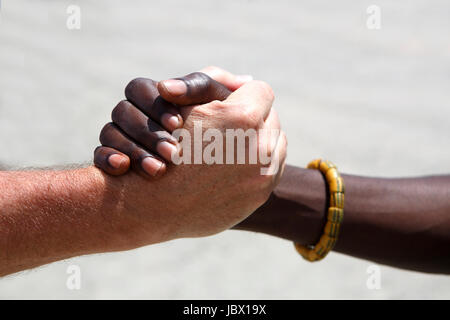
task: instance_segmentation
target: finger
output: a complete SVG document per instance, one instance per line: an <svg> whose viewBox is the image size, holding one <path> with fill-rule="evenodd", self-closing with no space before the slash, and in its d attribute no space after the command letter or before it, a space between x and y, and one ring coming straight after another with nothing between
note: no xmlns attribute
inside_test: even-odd
<svg viewBox="0 0 450 320"><path fill-rule="evenodd" d="M267 117L264 122L263 128L266 129L276 129L280 131L281 131L281 126L278 113L277 112L275 108L271 108Z"/></svg>
<svg viewBox="0 0 450 320"><path fill-rule="evenodd" d="M264 148L263 143L267 143L271 151L269 157L267 158L260 153L261 159L265 160L261 163L265 166L260 169L262 175L268 175L272 176L272 180L274 184L278 183L285 165L287 145L287 141L285 133L281 130L279 133L271 134L268 141L261 141L260 148Z"/></svg>
<svg viewBox="0 0 450 320"><path fill-rule="evenodd" d="M207 74L208 76L227 87L231 91L235 91L245 83L253 80L253 77L250 75L235 75L225 70L218 67L213 66L209 66L200 70L200 72Z"/></svg>
<svg viewBox="0 0 450 320"><path fill-rule="evenodd" d="M166 80L159 82L157 87L160 94L163 99L177 105L185 106L208 103L214 100L218 100L223 101L230 95L231 91L225 86L219 82L213 79L204 73L196 72L181 78Z"/></svg>
<svg viewBox="0 0 450 320"><path fill-rule="evenodd" d="M157 88L157 82L153 80L145 78L138 78L131 81L127 86L125 90L125 95L128 100L137 107L149 117L161 125L170 132L183 126L183 120L179 112L177 107L161 98Z"/></svg>
<svg viewBox="0 0 450 320"><path fill-rule="evenodd" d="M281 131L280 124L277 112L272 108L267 118L264 122L262 126L259 131L259 145L262 150L261 152L266 152L267 156L272 157L279 141L281 135Z"/></svg>
<svg viewBox="0 0 450 320"><path fill-rule="evenodd" d="M148 150L159 155L168 161L172 161L172 154L177 151L177 140L172 136L168 132L128 101L123 100L115 107L112 113L112 119L115 124L132 139Z"/></svg>
<svg viewBox="0 0 450 320"><path fill-rule="evenodd" d="M277 144L276 148L274 152L275 157L278 159L277 164L276 163L277 167L273 172L274 173L273 178L274 183L276 186L279 182L284 171L286 159L287 157L287 139L285 134L282 130Z"/></svg>
<svg viewBox="0 0 450 320"><path fill-rule="evenodd" d="M151 177L155 177L163 174L166 170L166 165L160 158L150 153L135 143L113 123L108 123L103 128L100 135L100 141L104 147L112 148L121 152L127 155L131 162L131 167L140 173L144 173Z"/></svg>
<svg viewBox="0 0 450 320"><path fill-rule="evenodd" d="M119 176L125 174L129 170L130 166L130 161L129 157L121 152L109 147L100 146L95 149L94 154L94 164L99 168L111 175Z"/></svg>
<svg viewBox="0 0 450 320"><path fill-rule="evenodd" d="M233 104L241 106L246 109L246 114L251 115L255 119L261 119L265 120L269 114L274 100L274 94L272 88L266 83L262 81L251 81L246 83L238 89L232 93L230 95L224 102Z"/></svg>

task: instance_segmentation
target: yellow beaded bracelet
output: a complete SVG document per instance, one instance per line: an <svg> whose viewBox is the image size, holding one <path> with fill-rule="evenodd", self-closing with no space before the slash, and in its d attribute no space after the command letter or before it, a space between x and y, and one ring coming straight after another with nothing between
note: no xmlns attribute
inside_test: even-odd
<svg viewBox="0 0 450 320"><path fill-rule="evenodd" d="M344 183L334 164L329 161L325 161L321 159L316 159L308 164L307 168L320 170L325 177L329 191L329 197L330 195L327 217L327 221L325 225L324 231L318 243L313 246L304 246L297 243L294 243L297 252L305 259L312 262L321 260L333 249L337 241L341 224L343 220L344 212Z"/></svg>

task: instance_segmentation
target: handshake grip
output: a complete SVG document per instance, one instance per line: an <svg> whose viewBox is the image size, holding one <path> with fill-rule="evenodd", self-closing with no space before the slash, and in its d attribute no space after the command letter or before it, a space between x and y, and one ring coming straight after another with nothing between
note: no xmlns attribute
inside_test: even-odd
<svg viewBox="0 0 450 320"><path fill-rule="evenodd" d="M219 82L213 79L204 73L200 72L194 72L184 77L173 79L176 81L180 81L179 83L181 91L179 96L174 95L167 89L167 84L174 80L163 81L158 83L158 90L162 98L175 104L181 106L185 106L209 103L210 102L215 100L224 101L232 92L225 86ZM185 85L187 89L183 89Z"/></svg>
<svg viewBox="0 0 450 320"><path fill-rule="evenodd" d="M104 126L100 135L101 146L97 147L94 152L94 164L107 173L113 175L122 175L129 171L130 167L145 178L162 176L167 168L167 164L172 162L171 155L176 151L177 140L171 135L173 131L183 126L184 120L179 108L208 103L215 100L224 101L232 92L230 88L201 72L195 72L182 77L158 82L148 78L136 78L129 83L125 90L126 99L119 102L112 112L112 121Z"/></svg>

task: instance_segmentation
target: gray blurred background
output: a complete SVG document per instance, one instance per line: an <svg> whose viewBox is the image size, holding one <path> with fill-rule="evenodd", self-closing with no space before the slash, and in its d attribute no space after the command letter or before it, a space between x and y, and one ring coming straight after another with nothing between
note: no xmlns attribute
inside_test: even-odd
<svg viewBox="0 0 450 320"><path fill-rule="evenodd" d="M0 164L10 166L43 166L89 162L98 143L98 134L116 103L123 98L123 90L128 81L137 76L159 79L186 74L208 65L217 65L238 74L250 74L271 84L276 94L276 107L289 140L288 162L300 166L319 156L331 159L346 173L383 176L410 176L450 173L450 4L448 0L380 1L310 1L216 0L114 1L110 0L82 1L3 0L1 4L0 25ZM369 290L365 284L369 276L367 269L372 263L333 253L322 263L310 264L297 255L291 243L273 237L235 231L229 231L214 237L173 241L122 253L102 254L71 259L0 279L0 298L34 298L91 299L110 298L191 299L248 298L256 299L353 298L358 299L403 298L450 298L450 277L415 273L381 266L381 290ZM72 291L66 288L67 267L73 264L80 266L82 274L81 289ZM368 30L366 7L376 3L381 9L381 30ZM68 30L66 25L68 5L78 5L81 9L81 30Z"/></svg>

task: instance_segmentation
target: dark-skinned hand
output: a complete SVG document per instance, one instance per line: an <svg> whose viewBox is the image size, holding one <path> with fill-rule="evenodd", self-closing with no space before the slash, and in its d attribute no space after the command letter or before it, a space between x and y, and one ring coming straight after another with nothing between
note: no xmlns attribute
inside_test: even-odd
<svg viewBox="0 0 450 320"><path fill-rule="evenodd" d="M246 82L252 80L250 76L236 76L217 67L208 67L198 72L192 73L184 77L157 82L151 79L139 78L132 80L125 89L125 95L127 99L119 102L112 112L112 122L105 125L101 132L100 137L101 146L97 147L94 153L94 161L95 165L111 175L123 175L131 168L145 177L158 177L165 173L167 165L171 163L171 154L177 150L177 141L171 134L174 130L183 126L183 120L179 107L208 103L215 100L224 100L234 91Z"/></svg>

